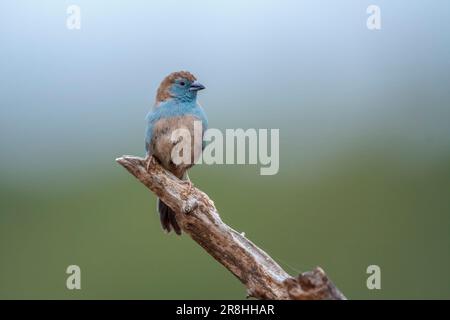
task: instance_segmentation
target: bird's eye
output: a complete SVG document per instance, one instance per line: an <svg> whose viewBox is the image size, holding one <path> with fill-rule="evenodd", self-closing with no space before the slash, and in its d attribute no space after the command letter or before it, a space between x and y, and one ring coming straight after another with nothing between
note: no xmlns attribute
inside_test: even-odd
<svg viewBox="0 0 450 320"><path fill-rule="evenodd" d="M180 84L182 86L186 85L185 84L185 82L181 81Z"/></svg>

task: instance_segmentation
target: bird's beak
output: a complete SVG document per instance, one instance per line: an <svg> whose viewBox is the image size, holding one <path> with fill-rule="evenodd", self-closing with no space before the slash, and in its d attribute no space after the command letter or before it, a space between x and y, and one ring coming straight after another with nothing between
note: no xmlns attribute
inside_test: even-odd
<svg viewBox="0 0 450 320"><path fill-rule="evenodd" d="M197 91L205 89L205 86L196 81L192 83L189 89L189 91Z"/></svg>

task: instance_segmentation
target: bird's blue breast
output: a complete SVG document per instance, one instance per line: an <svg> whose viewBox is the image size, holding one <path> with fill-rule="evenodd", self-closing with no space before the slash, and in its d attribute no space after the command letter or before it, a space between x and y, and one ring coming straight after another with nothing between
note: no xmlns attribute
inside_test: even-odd
<svg viewBox="0 0 450 320"><path fill-rule="evenodd" d="M174 100L170 100L162 103L153 110L149 112L146 118L147 120L147 125L145 143L145 149L147 154L149 151L149 147L151 143L153 137L155 124L160 120L175 117L189 116L193 116L197 118L202 122L202 126L203 132L207 129L208 123L206 115L204 111L200 105L196 101L186 102L178 102Z"/></svg>

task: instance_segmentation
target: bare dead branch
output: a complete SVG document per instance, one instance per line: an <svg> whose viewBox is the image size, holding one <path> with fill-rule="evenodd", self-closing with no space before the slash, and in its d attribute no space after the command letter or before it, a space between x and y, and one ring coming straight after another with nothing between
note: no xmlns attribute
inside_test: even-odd
<svg viewBox="0 0 450 320"><path fill-rule="evenodd" d="M328 278L322 269L318 267L310 272L305 272L296 277L292 277L281 268L271 257L245 237L222 222L212 200L203 192L181 181L164 169L152 158L147 172L146 164L142 158L131 156L124 156L116 160L174 211L181 229L238 278L246 286L248 296L260 299L281 299L285 300L324 299L342 300L346 298Z"/></svg>

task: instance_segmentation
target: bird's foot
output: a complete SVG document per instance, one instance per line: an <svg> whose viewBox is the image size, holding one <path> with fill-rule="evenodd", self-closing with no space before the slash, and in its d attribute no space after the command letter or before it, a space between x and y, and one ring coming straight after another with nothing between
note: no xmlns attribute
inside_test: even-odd
<svg viewBox="0 0 450 320"><path fill-rule="evenodd" d="M148 172L151 164L151 158L153 157L149 156L146 156L146 158L144 160L145 165L146 169L147 173Z"/></svg>

